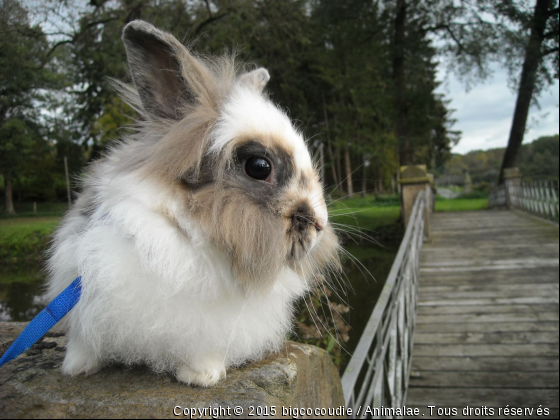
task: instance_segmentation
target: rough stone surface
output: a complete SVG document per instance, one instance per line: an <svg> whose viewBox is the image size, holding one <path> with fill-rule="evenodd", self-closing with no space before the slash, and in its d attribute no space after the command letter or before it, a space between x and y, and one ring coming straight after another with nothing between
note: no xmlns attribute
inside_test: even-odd
<svg viewBox="0 0 560 420"><path fill-rule="evenodd" d="M280 354L271 356L263 361L228 371L226 379L213 388L206 389L186 386L170 375L157 375L145 367L110 366L91 376L69 377L61 374L60 368L65 352L67 340L65 336L51 334L27 352L0 368L0 418L155 418L174 417L174 407L190 408L229 407L231 412L224 411L216 418L267 418L264 407L276 406L276 418L282 418L282 407L315 408L339 407L345 403L338 373L327 352L312 346L287 341ZM26 324L22 323L0 323L0 354L4 352ZM239 416L234 415L234 407L243 407L243 414ZM212 413L201 416L197 415L192 418L212 418ZM249 416L252 406L254 417Z"/></svg>
<svg viewBox="0 0 560 420"><path fill-rule="evenodd" d="M410 219L416 198L420 192L425 191L427 192L430 187L430 178L427 173L427 169L426 165L412 165L410 166L404 166L400 168L401 173L401 177L400 181L401 185L401 214L405 227L408 225ZM429 232L429 213L425 212L425 231L427 235Z"/></svg>

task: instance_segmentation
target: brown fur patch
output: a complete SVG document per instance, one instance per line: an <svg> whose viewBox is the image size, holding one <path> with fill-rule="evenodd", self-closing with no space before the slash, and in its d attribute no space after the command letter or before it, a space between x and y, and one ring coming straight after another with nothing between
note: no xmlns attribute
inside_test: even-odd
<svg viewBox="0 0 560 420"><path fill-rule="evenodd" d="M232 266L240 281L243 288L259 288L268 289L273 283L284 263L283 250L286 246L282 226L273 212L264 211L261 207L249 201L235 190L222 189L213 184L197 192L190 194L190 209L192 214L210 236L214 244L232 258Z"/></svg>

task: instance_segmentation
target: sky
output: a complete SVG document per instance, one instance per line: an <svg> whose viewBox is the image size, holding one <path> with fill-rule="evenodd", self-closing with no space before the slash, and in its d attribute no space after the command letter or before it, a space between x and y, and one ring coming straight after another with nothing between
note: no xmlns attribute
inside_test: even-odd
<svg viewBox="0 0 560 420"><path fill-rule="evenodd" d="M442 63L439 74L443 84L439 89L451 102L448 107L455 110L453 117L458 120L452 129L462 131L461 141L453 148L453 152L463 154L473 150L484 150L503 147L507 146L517 95L509 86L507 70L497 65L493 67L493 76L487 80L474 86L468 93L464 85L453 74L447 73ZM531 108L528 123L528 129L524 138L524 143L528 143L542 136L559 134L559 83L555 80L555 84L542 93L539 101L540 109L534 106Z"/></svg>

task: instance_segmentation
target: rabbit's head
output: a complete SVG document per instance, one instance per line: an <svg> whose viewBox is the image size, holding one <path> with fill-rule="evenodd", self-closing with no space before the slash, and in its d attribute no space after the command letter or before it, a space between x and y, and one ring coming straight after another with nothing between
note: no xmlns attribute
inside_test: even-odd
<svg viewBox="0 0 560 420"><path fill-rule="evenodd" d="M242 287L269 287L286 266L309 280L323 271L338 266L338 241L328 221L327 209L320 180L302 136L293 126L286 114L273 104L262 91L269 79L268 71L263 68L244 73L239 72L232 58L206 59L196 57L172 36L142 21L133 21L125 27L123 36L135 89L123 87L128 100L141 113L140 137L145 146L135 165L148 176L155 177L168 186L174 201L183 203L182 211L167 209L178 226L195 225L212 244L227 255Z"/></svg>

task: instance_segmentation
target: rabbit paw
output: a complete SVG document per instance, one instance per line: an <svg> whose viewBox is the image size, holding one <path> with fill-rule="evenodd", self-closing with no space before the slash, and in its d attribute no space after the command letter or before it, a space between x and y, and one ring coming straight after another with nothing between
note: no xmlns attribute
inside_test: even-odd
<svg viewBox="0 0 560 420"><path fill-rule="evenodd" d="M95 373L104 367L107 363L102 362L93 352L84 345L70 341L67 347L67 351L62 366L62 370L63 374L73 376L81 374L90 375Z"/></svg>
<svg viewBox="0 0 560 420"><path fill-rule="evenodd" d="M176 372L176 378L181 382L192 385L203 387L209 387L215 385L220 380L226 377L226 370L223 363L211 363L194 370L189 364L184 364L179 367Z"/></svg>

